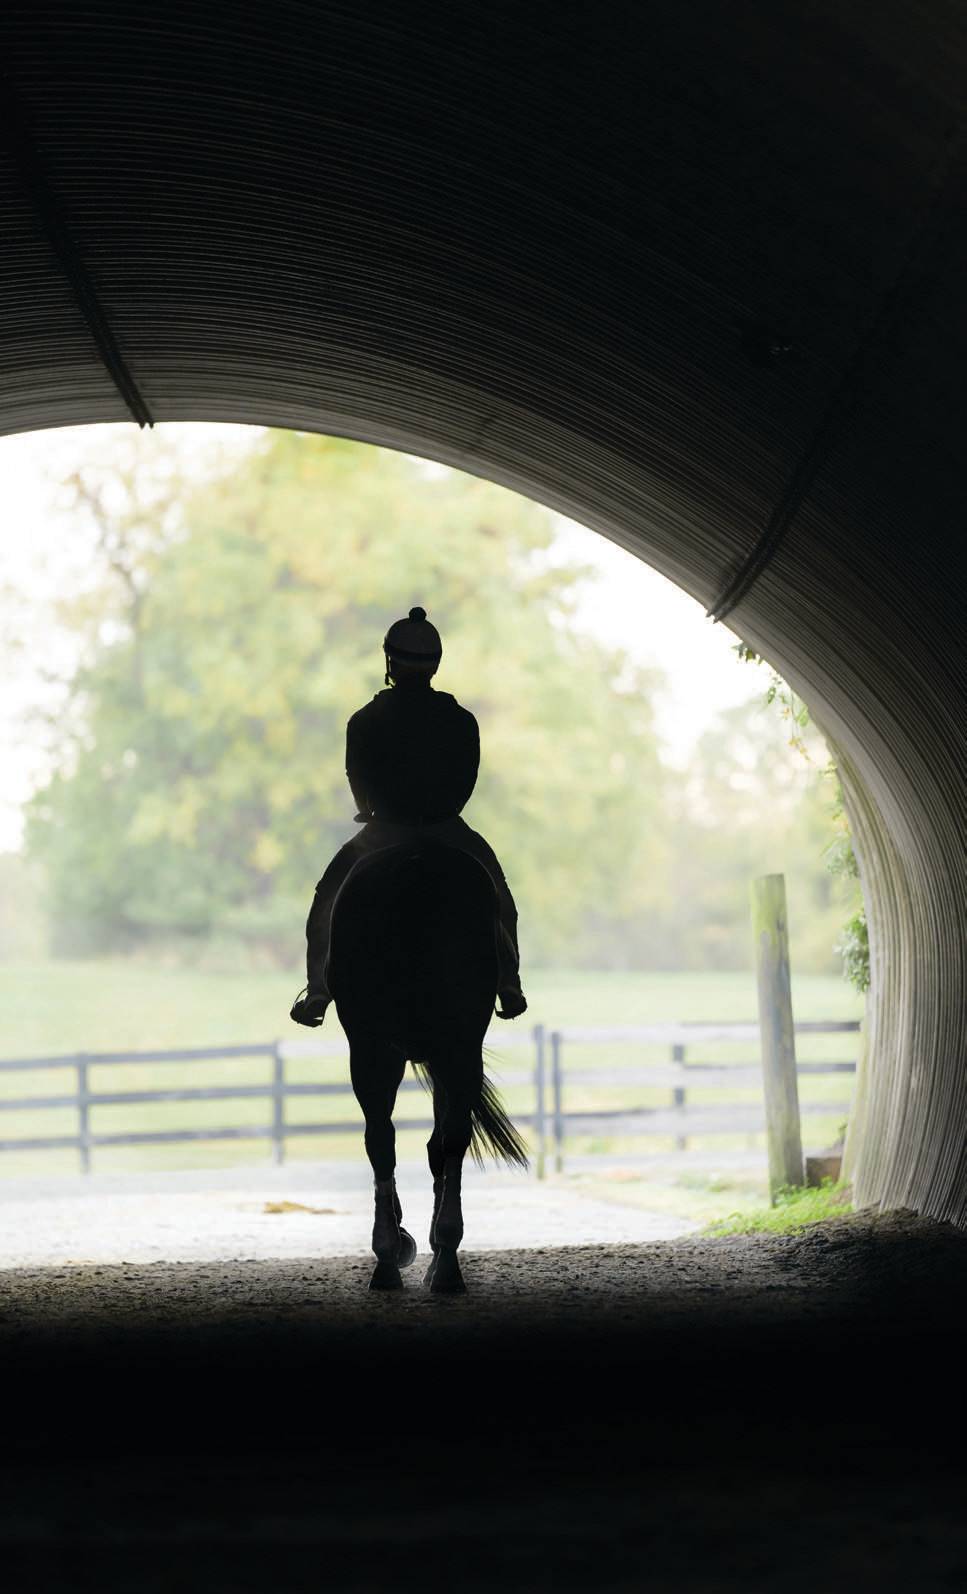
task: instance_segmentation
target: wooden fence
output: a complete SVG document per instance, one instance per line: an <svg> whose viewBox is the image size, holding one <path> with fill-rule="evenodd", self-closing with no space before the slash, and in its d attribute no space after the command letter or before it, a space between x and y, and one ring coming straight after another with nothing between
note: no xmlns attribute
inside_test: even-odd
<svg viewBox="0 0 967 1594"><path fill-rule="evenodd" d="M328 1097L351 1094L350 1083L296 1083L286 1077L286 1060L298 1057L347 1057L345 1043L299 1040L230 1047L107 1053L85 1053L0 1061L0 1075L73 1069L76 1082L73 1091L0 1098L0 1113L68 1108L77 1112L77 1127L73 1134L0 1139L0 1153L75 1148L84 1173L90 1172L94 1148L204 1141L269 1140L274 1162L283 1163L286 1143L290 1138L354 1132L346 1121L287 1122L285 1102L297 1097ZM529 1086L533 1091L533 1109L512 1114L516 1122L533 1130L536 1172L543 1177L550 1152L556 1171L562 1169L567 1138L589 1134L617 1136L672 1135L678 1149L685 1150L689 1136L762 1132L765 1124L762 1101L700 1105L690 1093L707 1089L763 1087L759 1063L716 1063L689 1058L695 1047L724 1042L759 1042L758 1024L696 1022L628 1027L535 1027L530 1034L493 1036L498 1052L531 1047L533 1062L527 1069L496 1068L499 1087ZM240 1126L108 1133L93 1130L91 1113L101 1106L264 1098L269 1109L266 1123ZM91 1069L118 1065L205 1062L228 1058L264 1058L270 1062L270 1081L257 1085L193 1085L170 1089L92 1090ZM622 1067L564 1067L567 1043L669 1047L669 1061ZM567 1110L566 1093L573 1086L658 1088L670 1092L666 1105ZM858 1022L797 1023L797 1036L858 1032ZM856 1061L799 1063L799 1075L853 1073ZM844 1112L843 1102L804 1103L802 1113L811 1115ZM395 1119L398 1131L432 1129L432 1116ZM405 1079L401 1093L424 1092L418 1081Z"/></svg>
<svg viewBox="0 0 967 1594"><path fill-rule="evenodd" d="M749 1134L765 1131L764 1103L748 1101L703 1106L689 1101L689 1092L727 1087L763 1090L760 1062L740 1064L689 1059L688 1053L698 1045L759 1041L758 1023L686 1023L614 1028L575 1026L535 1034L536 1156L540 1174L551 1138L555 1171L561 1171L567 1138L604 1132L612 1136L673 1135L677 1150L685 1151L689 1136ZM564 1068L564 1042L669 1046L669 1062L617 1068L602 1067ZM578 1085L659 1088L670 1092L665 1106L631 1107L566 1111L565 1088ZM859 1033L858 1021L815 1021L795 1025L796 1036ZM856 1060L798 1063L799 1076L855 1074ZM799 1109L806 1116L824 1116L845 1111L843 1102L809 1102Z"/></svg>

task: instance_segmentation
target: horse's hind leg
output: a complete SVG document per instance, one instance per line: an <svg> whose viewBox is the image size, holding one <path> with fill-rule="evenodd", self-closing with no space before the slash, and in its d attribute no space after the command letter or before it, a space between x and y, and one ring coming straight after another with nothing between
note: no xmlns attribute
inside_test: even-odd
<svg viewBox="0 0 967 1594"><path fill-rule="evenodd" d="M433 1208L429 1236L432 1258L422 1281L428 1285L432 1284L437 1258L436 1223L443 1194L445 1158L443 1139L443 1117L445 1096L442 1086L433 1081L433 1094L434 1128L427 1145L428 1162L433 1182Z"/></svg>
<svg viewBox="0 0 967 1594"><path fill-rule="evenodd" d="M374 1220L371 1246L378 1261L371 1280L371 1289L393 1289L403 1287L399 1269L415 1260L416 1247L412 1237L401 1226L401 1208L395 1185L395 1132L392 1119L396 1096L405 1068L405 1058L398 1051L371 1043L357 1042L351 1048L350 1066L353 1089L364 1115L366 1149L374 1174Z"/></svg>
<svg viewBox="0 0 967 1594"><path fill-rule="evenodd" d="M430 1286L434 1293L462 1293L465 1289L457 1255L464 1231L462 1207L462 1165L471 1141L473 1105L479 1100L482 1075L482 1060L478 1052L465 1059L456 1059L447 1070L447 1089L442 1095L441 1109L437 1114L435 1090L435 1126L433 1152L441 1174L434 1179L435 1202L433 1230L434 1262L431 1269Z"/></svg>

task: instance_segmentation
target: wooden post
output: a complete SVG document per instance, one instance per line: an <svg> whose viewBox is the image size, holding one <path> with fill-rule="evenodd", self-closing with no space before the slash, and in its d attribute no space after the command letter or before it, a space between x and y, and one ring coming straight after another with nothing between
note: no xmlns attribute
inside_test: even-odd
<svg viewBox="0 0 967 1594"><path fill-rule="evenodd" d="M773 1202L781 1186L802 1186L803 1166L790 976L785 881L781 873L756 878L752 884L752 924L756 952L760 1037L768 1147L770 1195Z"/></svg>
<svg viewBox="0 0 967 1594"><path fill-rule="evenodd" d="M561 1060L562 1036L556 1031L551 1034L552 1060L553 1122L553 1133L555 1149L555 1171L561 1173L563 1166L563 1143L564 1135L562 1105L562 1067Z"/></svg>
<svg viewBox="0 0 967 1594"><path fill-rule="evenodd" d="M546 1134L545 1083L545 1033L543 1025L536 1025L533 1030L533 1037L535 1044L535 1135L537 1144L536 1151L536 1170L538 1179L545 1178Z"/></svg>
<svg viewBox="0 0 967 1594"><path fill-rule="evenodd" d="M684 1086L677 1086L672 1089L672 1104L675 1109L684 1110L686 1105L686 1092ZM672 1062L684 1068L685 1058L685 1045L677 1043L672 1046L671 1052ZM683 1151L687 1149L687 1137L679 1134L676 1138L676 1150Z"/></svg>
<svg viewBox="0 0 967 1594"><path fill-rule="evenodd" d="M285 1065L280 1043L276 1041L273 1047L272 1059L273 1069L273 1090L272 1103L273 1109L272 1128L273 1160L276 1165L282 1165L284 1158L284 1088L285 1082L284 1069Z"/></svg>
<svg viewBox="0 0 967 1594"><path fill-rule="evenodd" d="M80 1054L75 1059L77 1079L78 1134L81 1172L88 1175L91 1171L90 1114L88 1064L85 1054Z"/></svg>

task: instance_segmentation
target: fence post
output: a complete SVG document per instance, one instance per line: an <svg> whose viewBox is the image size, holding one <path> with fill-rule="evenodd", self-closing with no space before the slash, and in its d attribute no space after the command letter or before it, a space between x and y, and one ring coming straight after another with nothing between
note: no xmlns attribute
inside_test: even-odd
<svg viewBox="0 0 967 1594"><path fill-rule="evenodd" d="M686 1103L686 1092L684 1086L675 1086L672 1092L672 1103L674 1108L684 1110ZM684 1066L686 1052L684 1044L677 1043L672 1046L671 1053L673 1063ZM685 1151L687 1147L687 1137L683 1135L677 1135L675 1144L678 1151Z"/></svg>
<svg viewBox="0 0 967 1594"><path fill-rule="evenodd" d="M539 1024L533 1028L532 1033L535 1045L535 1134L537 1143L536 1160L537 1179L545 1178L546 1133L545 1093L545 1031L543 1025Z"/></svg>
<svg viewBox="0 0 967 1594"><path fill-rule="evenodd" d="M275 1165L282 1165L284 1161L284 1103L285 1067L284 1058L279 1041L274 1041L272 1050L273 1082L272 1106L273 1110L272 1127L273 1161Z"/></svg>
<svg viewBox="0 0 967 1594"><path fill-rule="evenodd" d="M86 1175L91 1173L90 1111L88 1069L88 1061L85 1054L79 1054L75 1060L77 1080L78 1135L81 1172Z"/></svg>
<svg viewBox="0 0 967 1594"><path fill-rule="evenodd" d="M780 1186L802 1186L803 1164L797 1082L794 1024L792 1010L785 881L781 873L756 878L752 884L752 922L756 953L759 1019L768 1148L770 1195L773 1202Z"/></svg>
<svg viewBox="0 0 967 1594"><path fill-rule="evenodd" d="M553 1134L555 1149L555 1171L561 1173L563 1165L563 1148L564 1132L562 1106L562 1066L561 1061L562 1039L560 1032L555 1031L551 1034L553 1110Z"/></svg>

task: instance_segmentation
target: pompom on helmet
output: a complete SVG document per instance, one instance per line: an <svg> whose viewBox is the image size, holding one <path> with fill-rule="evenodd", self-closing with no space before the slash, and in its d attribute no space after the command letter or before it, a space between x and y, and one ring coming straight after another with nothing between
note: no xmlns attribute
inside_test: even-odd
<svg viewBox="0 0 967 1594"><path fill-rule="evenodd" d="M442 643L438 630L426 619L426 611L421 607L410 608L408 616L393 623L386 634L383 645L387 665L385 678L386 684L390 684L390 660L430 671L437 667L442 656Z"/></svg>

